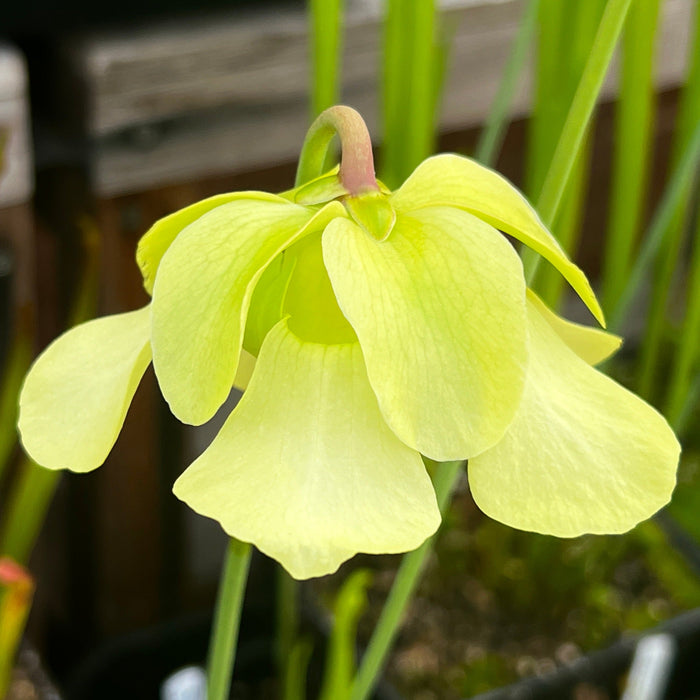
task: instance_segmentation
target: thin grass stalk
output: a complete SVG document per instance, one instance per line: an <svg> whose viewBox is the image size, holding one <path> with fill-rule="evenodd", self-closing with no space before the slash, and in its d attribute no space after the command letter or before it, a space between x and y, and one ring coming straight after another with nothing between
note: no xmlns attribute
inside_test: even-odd
<svg viewBox="0 0 700 700"><path fill-rule="evenodd" d="M347 700L355 672L356 642L358 621L368 606L367 589L372 579L371 571L360 568L347 577L337 594L333 607L333 624L326 656L323 680L318 700Z"/></svg>
<svg viewBox="0 0 700 700"><path fill-rule="evenodd" d="M693 250L689 271L686 295L686 307L685 316L680 331L680 337L674 361L671 365L671 373L664 414L672 425L680 422L689 390L693 383L693 373L700 359L700 214L698 214L696 203Z"/></svg>
<svg viewBox="0 0 700 700"><path fill-rule="evenodd" d="M646 0L632 4L624 32L620 86L613 144L614 152L610 198L610 212L602 270L602 307L611 310L619 297L632 264L632 257L640 229L650 174L655 101L654 71L655 43L660 4L659 0Z"/></svg>
<svg viewBox="0 0 700 700"><path fill-rule="evenodd" d="M400 620L418 584L428 556L431 552L436 535L433 535L417 549L404 555L388 597L384 605L354 680L350 695L350 700L366 700L371 694L378 680L387 657L400 626ZM458 461L436 464L433 482L440 512L444 516L465 463Z"/></svg>
<svg viewBox="0 0 700 700"><path fill-rule="evenodd" d="M309 0L311 44L311 64L312 68L311 85L311 98L312 118L340 101L340 74L342 43L342 32L343 0Z"/></svg>
<svg viewBox="0 0 700 700"><path fill-rule="evenodd" d="M409 92L410 60L410 39L411 25L408 14L404 11L405 3L401 0L387 0L384 26L383 47L382 99L382 142L380 172L381 179L393 188L401 182L401 174L404 170L403 160L404 156L403 148L407 135L406 116L404 112Z"/></svg>
<svg viewBox="0 0 700 700"><path fill-rule="evenodd" d="M276 605L276 653L278 670L281 678L286 678L290 672L288 665L292 657L292 652L297 642L299 627L299 584L286 571L282 566L276 566L276 592L277 596Z"/></svg>
<svg viewBox="0 0 700 700"><path fill-rule="evenodd" d="M587 192L587 186L590 169L590 139L586 138L579 156L576 160L571 173L570 183L563 197L559 213L553 225L553 230L561 247L573 258L580 238L584 208ZM557 312L560 308L566 285L560 273L549 265L539 269L536 286L541 297L550 308Z"/></svg>
<svg viewBox="0 0 700 700"><path fill-rule="evenodd" d="M398 0L388 0L384 31L384 53L382 83L383 142L379 172L382 180L391 188L397 187L423 159L432 153L434 146L439 88L443 74L442 65L446 50L437 44L436 13L435 0L413 0L409 3Z"/></svg>
<svg viewBox="0 0 700 700"><path fill-rule="evenodd" d="M484 164L492 164L500 151L508 124L509 108L514 93L536 30L539 4L539 0L530 0L523 13L517 34L503 72L496 96L493 103L475 153L475 159Z"/></svg>
<svg viewBox="0 0 700 700"><path fill-rule="evenodd" d="M436 15L435 0L415 0L404 5L404 12L411 13L412 43L410 70L410 93L404 107L404 117L407 121L407 139L404 145L405 159L400 177L401 182L412 172L414 168L434 151L435 127L435 92L434 83L436 76L435 64L436 28Z"/></svg>
<svg viewBox="0 0 700 700"><path fill-rule="evenodd" d="M240 618L252 551L251 545L231 538L228 544L218 593L207 666L207 700L228 700L235 659Z"/></svg>
<svg viewBox="0 0 700 700"><path fill-rule="evenodd" d="M697 431L697 426L691 423L694 408L700 399L700 370L695 375L687 390L684 403L677 420L671 425L682 442L693 426Z"/></svg>
<svg viewBox="0 0 700 700"><path fill-rule="evenodd" d="M685 195L700 162L700 123L698 123L688 147L674 171L665 189L660 202L656 209L653 217L633 266L626 281L626 285L616 305L610 314L608 326L612 332L619 332L624 318L632 301L637 293L654 260L660 253L671 230L670 225Z"/></svg>
<svg viewBox="0 0 700 700"><path fill-rule="evenodd" d="M621 32L631 0L609 0L600 23L593 46L570 109L542 189L542 193L537 203L537 208L544 223L550 226L559 207L562 195L568 183L572 168L580 150L613 53ZM539 256L523 255L527 281L531 281L536 273L539 262Z"/></svg>
<svg viewBox="0 0 700 700"><path fill-rule="evenodd" d="M642 342L640 359L637 374L637 393L650 402L656 402L657 383L662 357L662 351L667 323L667 313L675 275L680 263L679 257L684 244L689 187L686 182L680 199L669 223L669 235L664 236L661 250L657 259L660 261L657 272L653 280L652 291L644 337ZM679 219L681 212L683 216Z"/></svg>
<svg viewBox="0 0 700 700"><path fill-rule="evenodd" d="M679 255L682 248L690 198L690 182L688 184L669 223L669 231L664 237L664 242L658 257L659 263L652 281L652 293L643 346L643 351L638 371L638 392L645 397L651 399L658 375L667 307L671 284L679 261ZM700 120L700 9L696 4L694 30L690 43L689 63L686 82L680 102L670 168L675 168L688 148L693 132Z"/></svg>
<svg viewBox="0 0 700 700"><path fill-rule="evenodd" d="M537 21L538 28L535 89L527 143L527 169L525 173L524 190L533 201L539 196L550 161L556 145L556 137L565 117L569 99L561 92L563 63L568 55L563 43L566 14L566 4L558 0L539 0Z"/></svg>
<svg viewBox="0 0 700 700"><path fill-rule="evenodd" d="M596 35L604 7L604 0L589 0L585 2L574 3L570 9L571 17L566 16L566 25L560 29L563 35L568 37L567 28L572 27L570 44L566 49L567 60L561 62L562 83L559 87L559 92L566 97L566 108L570 105L584 69ZM584 205L587 193L590 168L591 151L590 126L589 126L581 149L575 161L569 183L563 196L563 201L558 214L552 225L553 232L561 246L573 258L581 234ZM535 286L545 301L554 310L558 309L566 286L562 276L550 266L541 269ZM551 125L552 132L559 134L566 114L562 114L560 122Z"/></svg>
<svg viewBox="0 0 700 700"><path fill-rule="evenodd" d="M27 565L52 500L61 472L43 468L26 457L21 463L17 479L13 487L7 508L4 509L0 532L0 553L10 557L20 564Z"/></svg>

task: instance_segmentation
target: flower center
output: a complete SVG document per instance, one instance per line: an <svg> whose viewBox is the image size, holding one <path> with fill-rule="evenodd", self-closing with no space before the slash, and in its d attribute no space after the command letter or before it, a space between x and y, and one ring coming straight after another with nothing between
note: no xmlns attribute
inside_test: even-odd
<svg viewBox="0 0 700 700"><path fill-rule="evenodd" d="M283 315L289 315L289 329L304 341L326 344L339 344L357 341L355 333L338 306L323 260L321 241L321 232L306 237L287 251L288 255L294 256L295 263L283 305Z"/></svg>

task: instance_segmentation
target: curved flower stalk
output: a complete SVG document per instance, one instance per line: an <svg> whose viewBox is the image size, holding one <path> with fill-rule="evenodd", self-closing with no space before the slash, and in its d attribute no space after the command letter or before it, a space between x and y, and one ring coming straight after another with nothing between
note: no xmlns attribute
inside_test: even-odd
<svg viewBox="0 0 700 700"><path fill-rule="evenodd" d="M340 106L324 114L306 142L300 173L322 161L329 134L338 129L343 147L341 168L280 195L241 191L204 200L160 220L141 239L136 256L152 303L140 310L92 321L62 335L41 355L29 373L21 397L19 425L25 450L44 467L88 471L102 464L118 435L134 390L152 357L160 388L176 418L196 426L210 420L238 381L248 388L211 445L177 480L173 492L198 512L218 520L230 536L256 545L300 579L330 573L356 552L385 553L413 550L437 529L440 519L434 492L420 455L439 461L467 459L473 497L487 514L512 526L566 537L588 532L624 532L662 507L672 495L680 447L665 420L651 407L592 367L617 349L620 338L559 319L526 286L520 259L502 231L538 252L561 272L602 325L603 314L584 274L566 256L522 195L497 173L458 155L439 155L424 161L398 190L392 193L374 180L369 139L357 113Z"/></svg>

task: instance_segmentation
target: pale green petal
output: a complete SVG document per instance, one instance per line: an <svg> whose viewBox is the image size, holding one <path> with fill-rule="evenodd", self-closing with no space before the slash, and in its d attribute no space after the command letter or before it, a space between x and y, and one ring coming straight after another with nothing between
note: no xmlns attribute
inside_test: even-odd
<svg viewBox="0 0 700 700"><path fill-rule="evenodd" d="M173 213L155 222L139 241L137 246L136 259L142 274L144 286L148 293L152 294L156 273L163 255L181 231L199 218L213 209L227 203L238 200L266 201L279 202L279 197L264 192L248 191L220 194L197 202Z"/></svg>
<svg viewBox="0 0 700 700"><path fill-rule="evenodd" d="M339 307L324 264L322 248L322 237L320 232L306 237L288 252L294 261L294 268L284 301L284 317L289 316L289 328L296 335L305 341L325 344L343 344L357 341L357 337Z"/></svg>
<svg viewBox="0 0 700 700"><path fill-rule="evenodd" d="M358 344L328 345L301 342L281 321L266 337L248 390L207 451L188 468L175 484L174 493L196 511L219 521L229 535L252 544L281 563L294 577L301 579L328 574L357 552L392 553L415 549L438 528L440 517L431 483L418 454L401 443L384 423L369 384Z"/></svg>
<svg viewBox="0 0 700 700"><path fill-rule="evenodd" d="M246 390L250 381L256 362L256 357L251 354L242 348L237 369L233 382L234 388L244 391Z"/></svg>
<svg viewBox="0 0 700 700"><path fill-rule="evenodd" d="M468 458L492 446L502 437L520 401L527 362L527 339L525 309L525 286L520 260L511 245L498 231L471 215L452 207L433 207L398 216L393 232L381 243L348 220L333 220L323 235L324 260L340 307L358 335L371 383L386 421L402 441L432 459L443 460Z"/></svg>
<svg viewBox="0 0 700 700"><path fill-rule="evenodd" d="M526 387L518 413L502 441L493 448L469 462L469 482L475 501L487 515L512 527L570 538L585 533L622 533L653 514L669 501L674 486L680 446L664 418L645 402L587 364L569 349L533 305L529 303L531 354Z"/></svg>
<svg viewBox="0 0 700 700"><path fill-rule="evenodd" d="M499 229L511 235L533 249L555 266L575 290L601 325L605 325L603 313L584 273L566 257L565 253L520 192L509 182L496 172L470 159L452 154L443 154L429 158L422 163L392 197L392 203L398 210L409 211L427 206L446 205L458 207L470 212Z"/></svg>
<svg viewBox="0 0 700 700"><path fill-rule="evenodd" d="M151 359L149 339L150 323L150 306L140 310L96 319L75 327L57 338L37 359L27 375L20 397L19 429L23 446L32 459L46 468L87 472L100 466L105 460L120 432L126 413L139 382Z"/></svg>
<svg viewBox="0 0 700 700"><path fill-rule="evenodd" d="M546 306L542 300L529 288L527 292L528 298L564 342L580 357L590 365L595 365L609 358L621 347L623 340L620 336L596 328L583 325L569 321L559 316Z"/></svg>
<svg viewBox="0 0 700 700"><path fill-rule="evenodd" d="M200 424L210 419L229 394L236 373L249 304L256 284L271 260L297 240L322 226L344 209L338 202L331 203L312 217L312 211L281 199L274 201L238 200L220 206L201 217L181 232L163 257L154 286L152 338L154 368L163 394L176 417L185 423Z"/></svg>

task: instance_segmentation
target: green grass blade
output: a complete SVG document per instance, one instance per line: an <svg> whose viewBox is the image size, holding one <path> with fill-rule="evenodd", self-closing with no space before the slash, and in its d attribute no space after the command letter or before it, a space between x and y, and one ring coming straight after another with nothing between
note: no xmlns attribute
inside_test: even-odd
<svg viewBox="0 0 700 700"><path fill-rule="evenodd" d="M680 332L679 344L675 359L671 366L671 374L668 394L664 412L671 425L680 421L689 389L692 385L693 371L700 357L700 216L696 211L695 233L686 294L687 299L685 316Z"/></svg>
<svg viewBox="0 0 700 700"><path fill-rule="evenodd" d="M571 171L583 143L587 127L589 123L613 53L632 0L609 0L600 23L592 49L568 114L538 200L538 211L545 222L551 224L556 214Z"/></svg>
<svg viewBox="0 0 700 700"><path fill-rule="evenodd" d="M638 389L642 395L649 398L653 394L659 367L660 357L669 292L682 246L690 197L690 184L689 181L668 224L670 230L666 233L658 258L659 262L652 284L652 296L638 377ZM672 168L677 165L686 153L695 128L700 121L700 8L696 7L694 37L690 43L690 59L687 78L681 99L672 156Z"/></svg>
<svg viewBox="0 0 700 700"><path fill-rule="evenodd" d="M227 547L217 597L207 662L207 700L227 700L229 694L236 653L241 611L247 582L252 551L252 545L231 538Z"/></svg>
<svg viewBox="0 0 700 700"><path fill-rule="evenodd" d="M381 155L380 177L391 188L397 187L421 161L432 153L435 139L438 96L444 70L442 64L447 51L437 43L437 14L434 0L414 0L409 3L399 0L388 0L384 29L384 55L382 76L383 144Z"/></svg>
<svg viewBox="0 0 700 700"><path fill-rule="evenodd" d="M394 188L401 182L401 174L404 170L403 161L403 148L407 135L407 125L404 112L409 87L410 69L410 53L408 49L411 25L402 0L389 0L386 4L386 14L384 24L382 86L382 141L380 177L389 187Z"/></svg>
<svg viewBox="0 0 700 700"><path fill-rule="evenodd" d="M693 33L689 46L689 57L686 80L679 108L676 126L676 135L673 146L672 165L674 166L680 161L687 146L691 139L700 118L700 3L695 2L695 15Z"/></svg>
<svg viewBox="0 0 700 700"><path fill-rule="evenodd" d="M408 123L408 138L404 146L406 150L406 158L402 180L421 162L433 152L435 135L435 91L434 87L436 50L436 21L435 0L415 0L404 5L404 11L412 13L413 46L411 67L410 98L410 107L404 115Z"/></svg>
<svg viewBox="0 0 700 700"><path fill-rule="evenodd" d="M302 653L301 647L297 648L300 643L298 636L300 623L299 606L299 583L291 577L283 567L277 565L276 570L276 650L275 648L278 673L280 678L291 679L295 677L295 670L289 667L293 657L295 648L298 655Z"/></svg>
<svg viewBox="0 0 700 700"><path fill-rule="evenodd" d="M311 101L312 117L316 116L326 109L338 103L340 99L340 74L342 43L342 28L343 0L309 0L310 29L311 37L311 64L312 68L311 85Z"/></svg>
<svg viewBox="0 0 700 700"><path fill-rule="evenodd" d="M700 124L698 124L686 151L668 183L650 224L642 245L627 279L625 288L609 317L608 326L612 332L618 332L630 305L653 261L663 246L670 230L670 224L679 206L682 202L690 182L700 162Z"/></svg>
<svg viewBox="0 0 700 700"><path fill-rule="evenodd" d="M428 556L432 550L433 541L437 535L433 535L418 548L404 556L387 599L385 603L353 683L350 696L351 700L366 700L371 694L383 667L392 644L398 632L400 620L417 586ZM456 461L437 464L433 481L440 511L444 516L460 475L465 466L465 462Z"/></svg>
<svg viewBox="0 0 700 700"><path fill-rule="evenodd" d="M616 115L612 185L610 201L610 215L603 261L602 292L603 309L612 309L621 293L632 264L632 256L642 220L652 154L653 114L655 103L654 78L653 74L656 32L660 0L646 0L632 4L624 33L620 92Z"/></svg>
<svg viewBox="0 0 700 700"><path fill-rule="evenodd" d="M336 597L334 608L334 620L324 668L324 676L319 700L346 700L349 696L355 670L355 657L357 630L359 619L367 607L367 589L371 582L372 573L364 568L355 571L345 580Z"/></svg>
<svg viewBox="0 0 700 700"><path fill-rule="evenodd" d="M306 690L306 682L308 669L313 650L313 645L310 639L300 638L293 646L290 652L286 665L286 672L284 677L282 698L285 700L306 700L307 695Z"/></svg>
<svg viewBox="0 0 700 700"><path fill-rule="evenodd" d="M532 112L528 135L527 169L525 173L525 191L532 200L536 199L540 194L547 170L556 146L556 140L565 117L569 102L569 96L564 94L561 89L563 82L563 67L569 55L564 45L564 29L566 18L566 4L560 0L540 0L538 8L538 33L536 67L536 78Z"/></svg>
<svg viewBox="0 0 700 700"><path fill-rule="evenodd" d="M26 457L20 466L20 471L12 492L8 507L3 513L2 529L0 531L0 552L5 555L24 565L28 563L31 553L44 521L59 479L62 472L45 469Z"/></svg>
<svg viewBox="0 0 700 700"><path fill-rule="evenodd" d="M537 25L539 0L530 0L524 12L493 103L475 153L475 158L483 164L488 165L492 164L496 159L501 147L509 119L509 109L523 67L526 61L527 54L531 46Z"/></svg>
<svg viewBox="0 0 700 700"><path fill-rule="evenodd" d="M590 139L586 138L579 156L576 160L570 176L570 182L563 197L559 213L553 225L553 229L558 241L564 250L573 257L580 238L590 167ZM559 272L550 266L539 269L536 287L541 297L549 307L556 311L559 309L567 285Z"/></svg>
<svg viewBox="0 0 700 700"><path fill-rule="evenodd" d="M594 41L604 7L600 0L590 0L584 3L579 2L572 5L568 14L564 19L566 23L560 30L566 37L568 28L572 28L570 43L561 67L562 81L557 91L566 98L567 109L573 100L574 92L580 80ZM561 208L553 223L553 231L563 249L572 256L577 246L581 231L583 207L586 198L590 161L590 125L586 131L586 137L573 166L569 182L564 193ZM565 287L564 280L556 270L548 266L541 270L535 286L545 301L553 309L557 310ZM563 114L559 123L549 125L552 133L559 133L566 115Z"/></svg>

